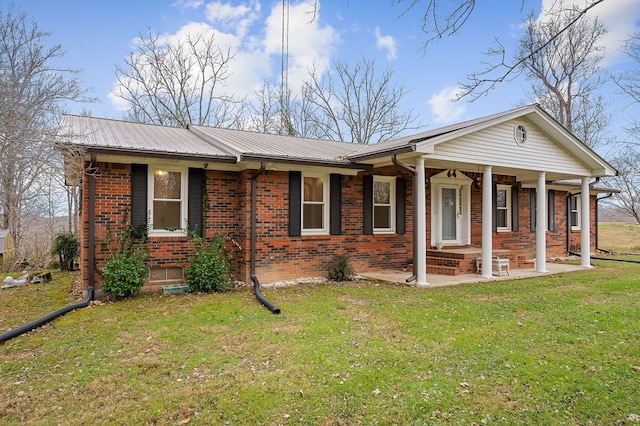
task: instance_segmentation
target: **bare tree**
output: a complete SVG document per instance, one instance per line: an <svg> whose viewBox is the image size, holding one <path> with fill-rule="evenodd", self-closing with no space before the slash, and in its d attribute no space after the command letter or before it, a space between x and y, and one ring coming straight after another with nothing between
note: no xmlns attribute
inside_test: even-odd
<svg viewBox="0 0 640 426"><path fill-rule="evenodd" d="M640 225L640 153L632 146L628 146L616 156L613 162L619 173L615 180L616 185L621 191L616 197L618 205L624 210L632 215Z"/></svg>
<svg viewBox="0 0 640 426"><path fill-rule="evenodd" d="M460 84L462 90L458 95L457 100L467 97L474 100L486 95L499 84L506 81L511 81L517 77L525 70L524 63L530 60L554 42L573 26L581 21L592 8L605 0L589 0L583 7L573 6L559 9L552 13L556 15L555 20L561 21L565 25L557 27L555 32L549 32L544 39L540 39L538 44L532 50L522 52L510 61L507 58L507 53L503 45L496 38L495 45L485 53L493 59L486 64L486 68L481 71L472 73L467 76L467 81ZM454 3L464 4L474 0L458 0ZM447 33L438 31L439 36ZM426 0L431 3L437 0ZM415 0L414 2L419 4L420 0ZM554 5L562 4L554 2Z"/></svg>
<svg viewBox="0 0 640 426"><path fill-rule="evenodd" d="M183 39L168 40L149 31L148 37L139 36L137 47L125 60L124 66L116 66L116 73L119 87L114 94L129 103L128 119L138 122L180 127L185 127L191 124L236 128L242 127L243 102L222 93L221 88L230 75L229 65L233 59L231 52L218 47L213 36L195 35L188 35Z"/></svg>
<svg viewBox="0 0 640 426"><path fill-rule="evenodd" d="M640 104L640 31L631 36L624 46L624 52L632 61L635 65L635 69L630 70L614 76L614 81L631 100L631 103ZM631 127L629 131L640 143L640 120L633 118L631 120Z"/></svg>
<svg viewBox="0 0 640 426"><path fill-rule="evenodd" d="M610 119L602 96L597 95L597 91L604 83L598 66L603 57L603 47L598 43L606 32L603 25L596 19L585 18L568 26L572 16L560 13L550 15L548 20L538 21L531 14L515 58L525 58L520 65L531 84L530 98L539 104L591 148L595 148L604 142L603 136Z"/></svg>
<svg viewBox="0 0 640 426"><path fill-rule="evenodd" d="M402 85L393 82L393 71L389 70L378 72L374 60L363 60L352 67L341 61L336 63L332 69L326 68L320 71L314 66L309 72L309 80L305 83L302 96L306 106L303 110L304 120L312 125L315 137L338 141L348 141L361 144L368 144L390 139L397 136L406 130L420 127L415 123L417 118L413 111L401 112L401 101L407 92Z"/></svg>
<svg viewBox="0 0 640 426"><path fill-rule="evenodd" d="M49 34L39 30L36 24L27 22L25 13L15 13L11 7L4 10L0 8L0 168L0 194L1 210L0 227L9 229L16 241L16 251L19 251L24 232L23 217L41 207L41 194L48 194L47 177L60 170L54 170L51 159L57 157L53 147L58 135L59 115L66 101L89 101L76 76L79 71L59 66L58 62L64 56L60 46L47 47L45 43Z"/></svg>
<svg viewBox="0 0 640 426"><path fill-rule="evenodd" d="M640 223L640 121L632 116L630 126L627 130L630 137L625 146L616 156L613 161L620 174L614 178L616 186L622 191L616 196L617 204L629 213ZM640 105L640 33L636 33L625 43L624 51L632 61L632 69L613 77L616 83L629 98L633 104Z"/></svg>

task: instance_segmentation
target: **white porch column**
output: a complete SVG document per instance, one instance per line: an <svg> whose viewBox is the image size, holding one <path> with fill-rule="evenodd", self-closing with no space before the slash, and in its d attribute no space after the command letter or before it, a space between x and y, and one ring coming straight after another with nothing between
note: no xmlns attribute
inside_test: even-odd
<svg viewBox="0 0 640 426"><path fill-rule="evenodd" d="M547 202L546 179L546 172L539 172L537 182L537 194L536 205L537 209L536 214L536 271L541 273L546 272L546 240L547 218Z"/></svg>
<svg viewBox="0 0 640 426"><path fill-rule="evenodd" d="M414 220L414 225L416 228L416 256L417 260L416 271L416 285L428 285L427 281L426 264L427 247L426 234L426 194L425 187L426 183L425 176L424 158L420 157L417 161L415 168L416 196L416 201L417 205L414 208L415 215Z"/></svg>
<svg viewBox="0 0 640 426"><path fill-rule="evenodd" d="M482 277L492 279L492 246L493 218L493 204L492 199L493 195L492 166L484 166L483 171L482 194Z"/></svg>
<svg viewBox="0 0 640 426"><path fill-rule="evenodd" d="M583 177L581 184L581 218L580 222L581 226L581 266L585 268L591 267L590 256L590 231L591 227L590 220L590 209L589 182L587 177Z"/></svg>

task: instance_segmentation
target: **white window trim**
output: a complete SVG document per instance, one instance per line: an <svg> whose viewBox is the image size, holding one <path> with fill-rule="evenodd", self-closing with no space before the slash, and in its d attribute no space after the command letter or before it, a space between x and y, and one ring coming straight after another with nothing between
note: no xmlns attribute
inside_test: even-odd
<svg viewBox="0 0 640 426"><path fill-rule="evenodd" d="M148 165L148 177L147 181L148 195L148 210L149 228L148 235L152 237L187 236L188 200L188 168L158 163ZM153 229L154 183L154 172L159 169L181 173L181 216L180 221L182 225L181 229L172 230L158 229Z"/></svg>
<svg viewBox="0 0 640 426"><path fill-rule="evenodd" d="M306 172L302 172L301 193L301 206L300 211L301 219L301 235L325 235L329 234L329 201L330 197L329 178L329 173ZM304 229L304 210L305 204L318 204L320 203L305 202L304 197L304 180L306 177L315 178L323 178L323 221L322 228Z"/></svg>
<svg viewBox="0 0 640 426"><path fill-rule="evenodd" d="M497 210L506 210L506 227L497 227L497 232L508 232L512 231L512 202L511 198L512 186L510 185L503 185L497 184L497 191L504 190L506 194L506 206L503 208L496 206Z"/></svg>
<svg viewBox="0 0 640 426"><path fill-rule="evenodd" d="M389 202L390 216L390 227L382 228L375 228L375 209L376 205L375 200L375 196L372 195L373 203L373 213L372 217L373 223L373 230L374 234L381 234L396 233L396 207L395 209L396 201L396 177L382 176L374 176L374 183L373 187L375 188L375 182L390 182L390 198Z"/></svg>
<svg viewBox="0 0 640 426"><path fill-rule="evenodd" d="M582 198L581 194L577 194L570 197L575 198L576 204L576 208L577 209L573 210L570 209L570 216L575 210L577 219L576 223L571 222L571 230L574 231L581 230L581 198Z"/></svg>

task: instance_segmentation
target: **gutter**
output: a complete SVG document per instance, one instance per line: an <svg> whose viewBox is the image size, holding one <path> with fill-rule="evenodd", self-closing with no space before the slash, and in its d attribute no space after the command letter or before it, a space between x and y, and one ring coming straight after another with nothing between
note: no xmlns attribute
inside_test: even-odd
<svg viewBox="0 0 640 426"><path fill-rule="evenodd" d="M262 162L260 168L251 175L251 200L250 223L250 277L254 285L254 293L257 299L274 314L281 314L281 309L264 297L260 288L260 283L255 274L256 228L257 213L256 206L256 199L257 187L256 182L258 177L265 171L266 163Z"/></svg>
<svg viewBox="0 0 640 426"><path fill-rule="evenodd" d="M95 174L97 161L96 154L91 154L91 163L88 174L89 178L89 187L88 226L88 266L87 270L88 274L88 286L86 298L81 302L62 308L17 328L6 332L0 335L0 344L38 328L72 311L89 306L94 297L94 278L95 246Z"/></svg>
<svg viewBox="0 0 640 426"><path fill-rule="evenodd" d="M417 279L417 266L418 262L417 241L417 229L414 223L413 230L413 270L413 274L404 281L408 283ZM398 161L396 154L392 154L391 158L393 163L394 164L409 171L413 174L413 200L414 210L417 203L417 191L415 190L416 184L416 172L415 168L404 164Z"/></svg>

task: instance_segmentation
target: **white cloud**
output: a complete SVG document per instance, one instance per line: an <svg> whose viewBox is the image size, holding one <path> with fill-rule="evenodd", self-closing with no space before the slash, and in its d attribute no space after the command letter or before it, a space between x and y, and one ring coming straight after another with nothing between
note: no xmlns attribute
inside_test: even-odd
<svg viewBox="0 0 640 426"><path fill-rule="evenodd" d="M220 25L222 29L228 30L243 38L252 24L258 19L260 11L260 3L256 0L250 2L252 3L233 6L229 3L225 4L218 2L213 2L206 5L205 11L206 19L215 26Z"/></svg>
<svg viewBox="0 0 640 426"><path fill-rule="evenodd" d="M288 71L290 87L294 90L307 78L307 71L314 62L321 69L329 64L331 57L334 52L334 47L340 40L338 33L334 28L328 25L322 26L319 6L313 19L310 14L314 9L314 0L307 0L295 5L291 5L289 9L288 52ZM276 57L278 65L273 71L280 73L280 57L282 49L282 4L274 4L269 15L266 19L264 46L265 52Z"/></svg>
<svg viewBox="0 0 640 426"><path fill-rule="evenodd" d="M274 83L279 82L281 58L282 36L282 7L280 2L275 3L264 21L260 21L260 3L256 0L252 0L238 6L234 6L215 1L206 5L204 17L208 22L191 22L181 27L174 34L163 34L160 38L161 43L170 44L182 39L189 35L213 36L221 49L229 51L235 56L230 65L230 74L224 85L224 91L237 98L250 97L266 80ZM308 68L315 62L318 66L323 67L329 64L335 46L340 40L337 31L329 25L322 25L319 8L313 21L309 13L314 10L314 0L308 0L290 6L288 47L289 55L289 82L292 90L296 90L306 78ZM123 104L114 94L118 89L116 84L109 97L113 105L122 110Z"/></svg>
<svg viewBox="0 0 640 426"><path fill-rule="evenodd" d="M375 32L377 47L382 48L380 49L386 50L387 54L387 60L393 60L397 58L397 51L396 42L394 38L389 35L383 36L380 31L379 27L375 27Z"/></svg>
<svg viewBox="0 0 640 426"><path fill-rule="evenodd" d="M183 9L196 9L200 7L204 4L204 0L178 0L171 6L177 7Z"/></svg>
<svg viewBox="0 0 640 426"><path fill-rule="evenodd" d="M461 103L454 103L453 100L460 90L458 86L450 86L445 88L438 93L433 95L427 102L431 109L432 114L434 114L436 123L443 124L453 122L460 118L467 108Z"/></svg>

